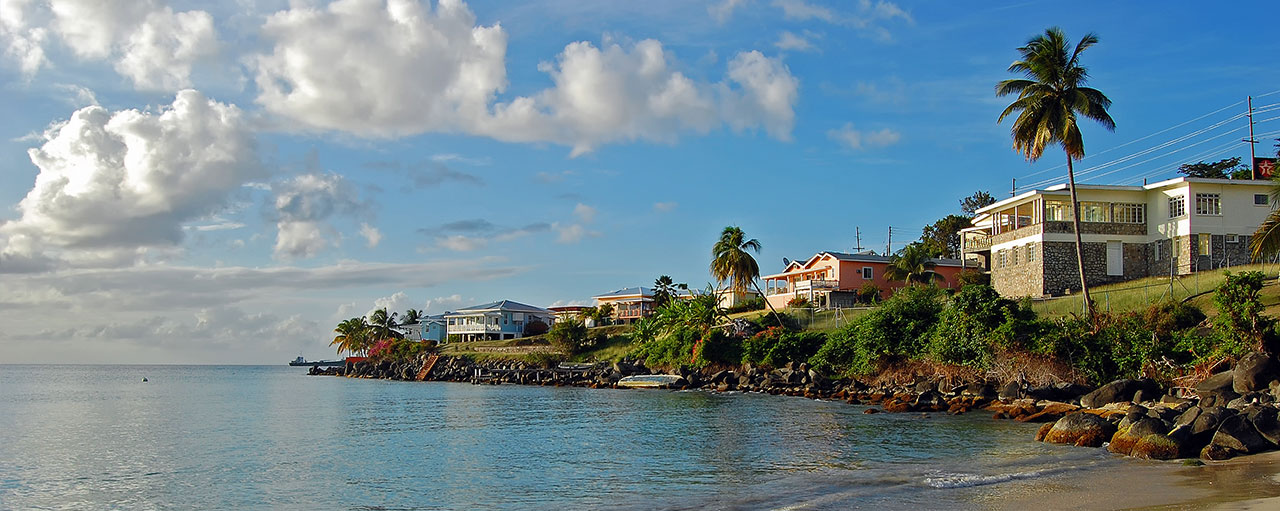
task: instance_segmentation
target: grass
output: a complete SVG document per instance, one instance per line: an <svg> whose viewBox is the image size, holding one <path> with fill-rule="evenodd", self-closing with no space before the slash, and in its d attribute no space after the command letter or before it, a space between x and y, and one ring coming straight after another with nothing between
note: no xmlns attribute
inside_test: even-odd
<svg viewBox="0 0 1280 511"><path fill-rule="evenodd" d="M786 314L797 320L802 330L823 332L828 333L836 330L854 319L870 312L873 308L848 308L837 310L823 310L815 312L811 309L799 309L785 308L779 310L779 314ZM751 311L729 315L730 319L743 319L752 320L771 313L767 309L762 311Z"/></svg>
<svg viewBox="0 0 1280 511"><path fill-rule="evenodd" d="M1199 272L1174 278L1171 290L1169 277L1150 277L1091 288L1091 295L1099 311L1123 312L1139 310L1168 299L1187 300L1198 306L1208 315L1215 311L1212 302L1212 291L1225 280L1225 272L1261 271L1270 278L1274 279L1280 266L1273 264L1252 264ZM1055 317L1083 313L1083 299L1080 293L1068 296L1033 302L1033 309L1042 317ZM1270 314L1273 307L1280 311L1280 289L1273 280L1264 289L1264 294L1276 297L1270 302L1264 299Z"/></svg>

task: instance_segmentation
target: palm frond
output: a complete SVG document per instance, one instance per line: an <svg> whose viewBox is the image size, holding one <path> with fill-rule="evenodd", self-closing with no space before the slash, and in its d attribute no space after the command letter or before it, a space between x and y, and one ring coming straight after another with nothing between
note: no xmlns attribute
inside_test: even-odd
<svg viewBox="0 0 1280 511"><path fill-rule="evenodd" d="M1266 218L1251 237L1249 245L1252 259L1256 261L1272 256L1280 252L1280 210L1273 210Z"/></svg>

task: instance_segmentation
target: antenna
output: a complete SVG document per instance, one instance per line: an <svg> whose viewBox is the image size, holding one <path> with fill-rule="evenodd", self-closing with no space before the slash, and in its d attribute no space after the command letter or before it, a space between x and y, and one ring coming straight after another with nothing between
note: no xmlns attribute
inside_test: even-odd
<svg viewBox="0 0 1280 511"><path fill-rule="evenodd" d="M892 254L891 245L892 247L892 228L890 225L888 228L888 236L887 240L885 256L888 256Z"/></svg>
<svg viewBox="0 0 1280 511"><path fill-rule="evenodd" d="M788 266L789 266L791 262L788 258L784 257L782 259L784 267L784 269Z"/></svg>

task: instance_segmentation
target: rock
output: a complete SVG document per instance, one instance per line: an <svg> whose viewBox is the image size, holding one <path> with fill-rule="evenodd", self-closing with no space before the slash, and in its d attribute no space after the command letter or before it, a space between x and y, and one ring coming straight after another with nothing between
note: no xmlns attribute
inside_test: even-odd
<svg viewBox="0 0 1280 511"><path fill-rule="evenodd" d="M998 395L998 399L1005 400L1017 399L1022 397L1022 383L1018 381L1010 381L1000 388Z"/></svg>
<svg viewBox="0 0 1280 511"><path fill-rule="evenodd" d="M1049 443L1074 445L1084 447L1099 447L1114 435L1116 428L1112 423L1098 416L1085 413L1077 412L1065 416L1057 421L1045 435L1044 441Z"/></svg>
<svg viewBox="0 0 1280 511"><path fill-rule="evenodd" d="M1244 356L1232 370L1233 376L1232 388L1235 393L1242 394L1268 389L1269 385L1272 381L1280 380L1280 365L1276 364L1272 357L1262 353L1255 352Z"/></svg>
<svg viewBox="0 0 1280 511"><path fill-rule="evenodd" d="M1196 385L1195 391L1201 400L1200 407L1213 407L1224 406L1230 401L1240 396L1233 390L1234 374L1232 370L1216 374Z"/></svg>
<svg viewBox="0 0 1280 511"><path fill-rule="evenodd" d="M1166 435L1158 434L1150 434L1139 439L1133 447L1129 454L1130 456L1144 459L1167 460L1177 458L1181 456L1182 446L1179 441Z"/></svg>
<svg viewBox="0 0 1280 511"><path fill-rule="evenodd" d="M1247 418L1241 415L1234 415L1223 420L1208 445L1202 453L1207 453L1208 457L1202 454L1203 458L1216 460L1225 459L1238 455L1251 454L1268 449L1272 444L1262 437Z"/></svg>
<svg viewBox="0 0 1280 511"><path fill-rule="evenodd" d="M1088 408L1098 408L1111 403L1132 402L1138 391L1144 391L1144 394L1159 395L1160 391L1159 385L1152 380L1146 379L1133 380L1127 379L1120 379L1112 382L1080 398L1081 404Z"/></svg>
<svg viewBox="0 0 1280 511"><path fill-rule="evenodd" d="M915 393L921 394L932 391L937 391L938 387L936 382L932 380L924 380L919 382L914 385L913 389Z"/></svg>
<svg viewBox="0 0 1280 511"><path fill-rule="evenodd" d="M1045 438L1055 425L1055 423L1044 423L1038 430L1035 437L1035 440L1041 442L1045 441Z"/></svg>
<svg viewBox="0 0 1280 511"><path fill-rule="evenodd" d="M974 383L965 387L961 394L961 396L977 398L983 400L992 400L998 398L998 393L993 385L982 383Z"/></svg>
<svg viewBox="0 0 1280 511"><path fill-rule="evenodd" d="M1142 416L1130 424L1122 424L1113 436L1108 447L1109 452L1127 455L1131 455L1132 450L1136 447L1139 441L1148 436L1154 435L1163 437L1168 431L1168 425L1159 419Z"/></svg>
<svg viewBox="0 0 1280 511"><path fill-rule="evenodd" d="M1020 416L1015 419L1021 422L1030 422L1034 423L1043 422L1054 422L1060 419L1069 413L1077 411L1081 407L1068 403L1052 402L1046 404L1041 410L1030 415Z"/></svg>
<svg viewBox="0 0 1280 511"><path fill-rule="evenodd" d="M892 413L899 413L912 411L911 405L907 402L896 399L892 399L883 404L884 411Z"/></svg>
<svg viewBox="0 0 1280 511"><path fill-rule="evenodd" d="M1246 412L1246 415L1260 435L1274 446L1280 446L1280 411L1273 407L1267 406L1265 407L1257 407Z"/></svg>
<svg viewBox="0 0 1280 511"><path fill-rule="evenodd" d="M881 413L881 411L875 408L868 408L863 411L864 414L874 414Z"/></svg>
<svg viewBox="0 0 1280 511"><path fill-rule="evenodd" d="M914 410L925 410L939 411L948 409L948 404L942 394L936 390L927 390L919 395L914 402Z"/></svg>

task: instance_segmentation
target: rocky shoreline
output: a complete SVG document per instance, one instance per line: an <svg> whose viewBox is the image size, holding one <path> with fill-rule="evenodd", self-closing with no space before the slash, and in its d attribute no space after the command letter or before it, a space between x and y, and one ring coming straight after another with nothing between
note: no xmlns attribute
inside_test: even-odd
<svg viewBox="0 0 1280 511"><path fill-rule="evenodd" d="M868 384L854 379L830 379L803 364L790 363L773 370L745 364L732 369L678 369L668 372L680 378L665 388L752 392L831 400L870 406L863 413L991 413L993 418L1044 424L1035 435L1038 441L1097 448L1106 445L1111 452L1146 459L1198 458L1216 460L1280 449L1280 363L1271 355L1256 353L1245 356L1230 369L1216 373L1191 389L1169 389L1150 379L1118 380L1095 389L1073 383L1033 386L1017 381L1000 383L991 381L958 382L926 378L906 384ZM640 362L543 367L519 361L499 360L477 362L461 357L441 357L432 363L424 356L412 360L350 363L329 369L312 368L309 374L379 379L615 388L623 377L655 373Z"/></svg>

